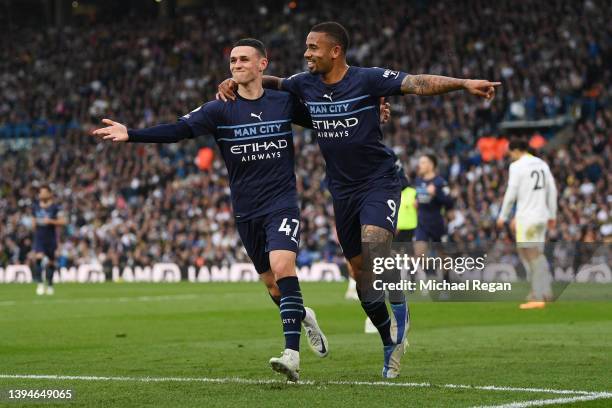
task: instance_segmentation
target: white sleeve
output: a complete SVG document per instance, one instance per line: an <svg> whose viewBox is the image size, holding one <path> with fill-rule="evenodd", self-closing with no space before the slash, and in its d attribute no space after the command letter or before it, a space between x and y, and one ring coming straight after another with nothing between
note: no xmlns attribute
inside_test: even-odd
<svg viewBox="0 0 612 408"><path fill-rule="evenodd" d="M502 206L499 217L504 221L507 221L513 206L517 198L519 185L519 179L516 166L511 165L509 171L509 176L508 185L504 197Z"/></svg>
<svg viewBox="0 0 612 408"><path fill-rule="evenodd" d="M557 206L558 192L556 186L555 180L551 173L550 168L547 167L547 175L548 179L546 184L547 188L546 195L547 207L549 211L549 219L556 219L557 213Z"/></svg>

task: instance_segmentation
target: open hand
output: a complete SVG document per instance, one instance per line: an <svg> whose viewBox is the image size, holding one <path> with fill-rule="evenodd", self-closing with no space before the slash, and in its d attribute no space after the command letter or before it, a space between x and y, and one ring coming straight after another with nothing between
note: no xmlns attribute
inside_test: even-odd
<svg viewBox="0 0 612 408"><path fill-rule="evenodd" d="M102 137L102 139L106 140L110 140L114 142L127 142L129 137L126 126L120 123L105 118L101 121L109 126L97 129L93 131L93 135Z"/></svg>
<svg viewBox="0 0 612 408"><path fill-rule="evenodd" d="M238 85L233 79L229 78L221 82L218 86L218 91L215 96L217 100L221 100L227 103L228 99L234 101L236 97L235 93L238 88Z"/></svg>

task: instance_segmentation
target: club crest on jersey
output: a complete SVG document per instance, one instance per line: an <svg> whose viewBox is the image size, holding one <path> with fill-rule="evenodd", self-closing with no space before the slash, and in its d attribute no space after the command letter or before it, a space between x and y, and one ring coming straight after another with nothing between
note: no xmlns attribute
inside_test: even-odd
<svg viewBox="0 0 612 408"><path fill-rule="evenodd" d="M399 74L399 71L395 71L388 69L386 69L383 74L382 76L385 78L393 77L394 78L398 78Z"/></svg>
<svg viewBox="0 0 612 408"><path fill-rule="evenodd" d="M328 93L330 94L323 94L323 98L329 99L330 102L333 102L332 98L333 92Z"/></svg>
<svg viewBox="0 0 612 408"><path fill-rule="evenodd" d="M260 114L251 113L250 116L256 118L260 121L262 121L261 116L263 112L258 113Z"/></svg>

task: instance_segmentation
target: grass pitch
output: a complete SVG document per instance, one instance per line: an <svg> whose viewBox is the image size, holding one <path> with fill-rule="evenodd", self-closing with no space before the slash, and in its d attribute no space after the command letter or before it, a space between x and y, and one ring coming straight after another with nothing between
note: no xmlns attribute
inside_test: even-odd
<svg viewBox="0 0 612 408"><path fill-rule="evenodd" d="M57 284L55 297L35 297L33 285L0 285L0 406L156 407L301 406L411 406L424 407L519 406L612 407L612 395L594 394L601 392L612 393L612 302L560 301L542 310L520 311L515 303L428 303L417 295L411 305L412 325L409 349L403 360L401 378L391 381L381 381L382 349L378 335L363 334L364 315L358 303L343 300L345 283L302 283L305 304L314 308L330 343L330 357L321 360L312 354L302 336L301 371L302 385L285 384L268 366L267 360L283 351L283 341L278 313L261 284L245 283L116 284ZM12 401L7 398L9 389L72 389L75 397L70 401ZM592 286L599 294L612 292L609 286ZM24 378L37 375L52 376L43 378Z"/></svg>

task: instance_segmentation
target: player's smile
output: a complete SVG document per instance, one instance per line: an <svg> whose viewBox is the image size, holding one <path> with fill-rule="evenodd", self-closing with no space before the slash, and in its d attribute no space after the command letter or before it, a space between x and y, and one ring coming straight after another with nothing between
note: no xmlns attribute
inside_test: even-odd
<svg viewBox="0 0 612 408"><path fill-rule="evenodd" d="M233 78L239 83L243 83L248 82L249 78L249 71L245 69L245 68L241 66L237 66L237 67L232 68L231 73L232 71Z"/></svg>
<svg viewBox="0 0 612 408"><path fill-rule="evenodd" d="M230 57L230 69L233 78L237 83L246 84L252 81L257 77L258 73L262 72L265 67L262 63L262 59L258 56L256 51L251 47L245 46L237 46L232 51Z"/></svg>
<svg viewBox="0 0 612 408"><path fill-rule="evenodd" d="M304 57L307 63L307 67L310 73L319 73L325 68L327 64L325 60L326 52L328 52L330 47L329 41L324 34L316 32L312 32L308 34L306 41L306 49L304 53Z"/></svg>

